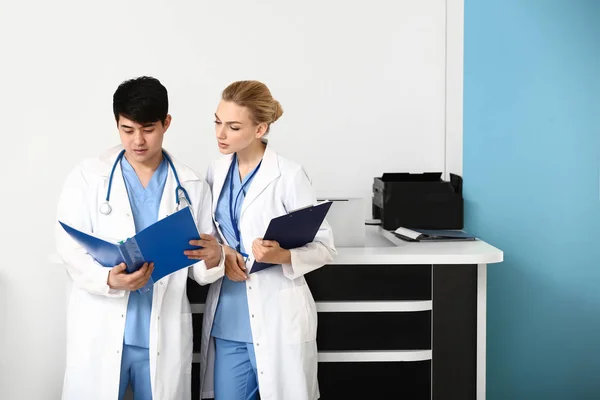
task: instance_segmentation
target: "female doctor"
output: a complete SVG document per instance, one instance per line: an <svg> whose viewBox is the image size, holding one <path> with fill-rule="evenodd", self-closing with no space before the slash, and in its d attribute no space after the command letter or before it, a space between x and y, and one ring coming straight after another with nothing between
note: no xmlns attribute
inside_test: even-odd
<svg viewBox="0 0 600 400"><path fill-rule="evenodd" d="M220 152L225 155L210 166L206 177L213 193L213 214L217 228L226 246L225 277L210 285L204 317L201 350L201 389L203 398L214 397L219 400L242 400L258 398L258 390L262 400L318 400L316 332L317 328L317 313L315 303L303 275L329 263L336 254L329 225L324 222L312 243L300 248L286 250L273 241L261 240L271 219L316 202L316 198L309 179L301 166L279 155L267 145L265 137L270 127L282 114L281 107L264 84L256 81L238 81L224 89L215 116L215 130ZM254 260L278 265L250 275Z"/></svg>

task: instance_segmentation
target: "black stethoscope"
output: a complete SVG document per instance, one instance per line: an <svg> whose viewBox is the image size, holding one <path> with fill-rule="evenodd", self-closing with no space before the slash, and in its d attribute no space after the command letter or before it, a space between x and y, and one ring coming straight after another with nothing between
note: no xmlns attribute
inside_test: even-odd
<svg viewBox="0 0 600 400"><path fill-rule="evenodd" d="M99 212L104 215L108 215L112 212L112 208L109 203L114 173L117 166L120 162L125 154L125 150L122 150L117 157L113 166L109 177L109 181L107 193L105 202L102 203L99 208ZM175 191L176 197L176 202L179 207L181 200L185 200L191 206L191 201L187 192L181 185L176 171L171 159L163 149L162 153L164 157L167 161L172 171L177 184ZM183 196L179 196L180 190L183 194Z"/></svg>
<svg viewBox="0 0 600 400"><path fill-rule="evenodd" d="M242 185L235 198L235 201L233 201L233 191L234 167L237 161L236 154L234 154L233 159L230 166L229 173L229 208L230 218L237 241L237 250L243 257L248 258L248 254L241 252L241 238L239 228L239 220L235 218L235 212L240 194L244 191L244 187L251 181L254 176L258 171L262 163L262 159L255 169Z"/></svg>

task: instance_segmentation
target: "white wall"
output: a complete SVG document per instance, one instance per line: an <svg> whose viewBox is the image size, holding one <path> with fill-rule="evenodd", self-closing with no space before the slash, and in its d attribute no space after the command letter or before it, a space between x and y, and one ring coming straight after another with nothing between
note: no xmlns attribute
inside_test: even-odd
<svg viewBox="0 0 600 400"><path fill-rule="evenodd" d="M237 79L257 79L265 81L284 108L283 118L272 127L271 142L280 152L305 166L320 197L364 197L368 211L373 177L387 171L444 171L451 164L454 173L462 164L461 138L462 84L447 91L447 74L462 78L462 1L448 0L448 16L445 0L374 0L363 2L305 0L295 3L272 0L252 1L105 1L93 3L63 0L27 2L4 0L0 3L0 102L3 149L1 161L0 205L6 214L0 226L2 255L0 266L0 399L59 399L64 362L65 288L64 268L47 262L47 255L54 251L51 234L59 189L68 171L84 157L95 155L118 141L111 109L112 94L121 80L145 74L157 76L169 89L173 122L165 146L201 173L218 154L213 137L212 117L222 88ZM453 30L446 45L446 18Z"/></svg>

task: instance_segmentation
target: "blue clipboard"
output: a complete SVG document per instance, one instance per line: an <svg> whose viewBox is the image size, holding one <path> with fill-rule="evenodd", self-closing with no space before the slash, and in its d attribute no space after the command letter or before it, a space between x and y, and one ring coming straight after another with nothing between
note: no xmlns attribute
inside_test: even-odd
<svg viewBox="0 0 600 400"><path fill-rule="evenodd" d="M184 251L199 248L189 244L189 240L198 240L200 237L190 209L186 207L173 214L153 224L141 231L133 237L117 244L106 241L89 234L80 231L64 223L59 221L64 230L78 243L101 265L105 267L113 267L123 262L127 265L127 272L131 273L138 270L145 262L154 262L154 268L151 278L153 283L174 272L192 265L196 262L184 255Z"/></svg>
<svg viewBox="0 0 600 400"><path fill-rule="evenodd" d="M325 218L333 202L328 201L320 204L299 209L271 220L263 239L277 241L281 247L288 250L301 247L313 241ZM250 274L257 272L274 265L269 263L254 261Z"/></svg>

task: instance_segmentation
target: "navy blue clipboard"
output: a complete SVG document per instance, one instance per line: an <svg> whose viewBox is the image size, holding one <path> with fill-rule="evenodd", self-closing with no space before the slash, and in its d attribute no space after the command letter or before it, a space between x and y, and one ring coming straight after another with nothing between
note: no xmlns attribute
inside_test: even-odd
<svg viewBox="0 0 600 400"><path fill-rule="evenodd" d="M112 267L125 261L127 267L127 272L131 273L140 268L144 262L154 262L154 268L151 279L156 282L165 276L196 263L184 255L183 251L199 248L188 244L190 240L198 240L200 237L190 209L186 207L173 214L153 224L141 231L133 237L117 244L106 241L89 234L82 232L59 221L64 230L78 243L100 264L105 267Z"/></svg>
<svg viewBox="0 0 600 400"><path fill-rule="evenodd" d="M310 206L293 211L285 215L275 218L271 220L263 239L277 241L281 247L287 250L301 247L313 241L327 214L333 202L324 202L314 206ZM254 261L250 274L257 272L274 265L273 264Z"/></svg>

